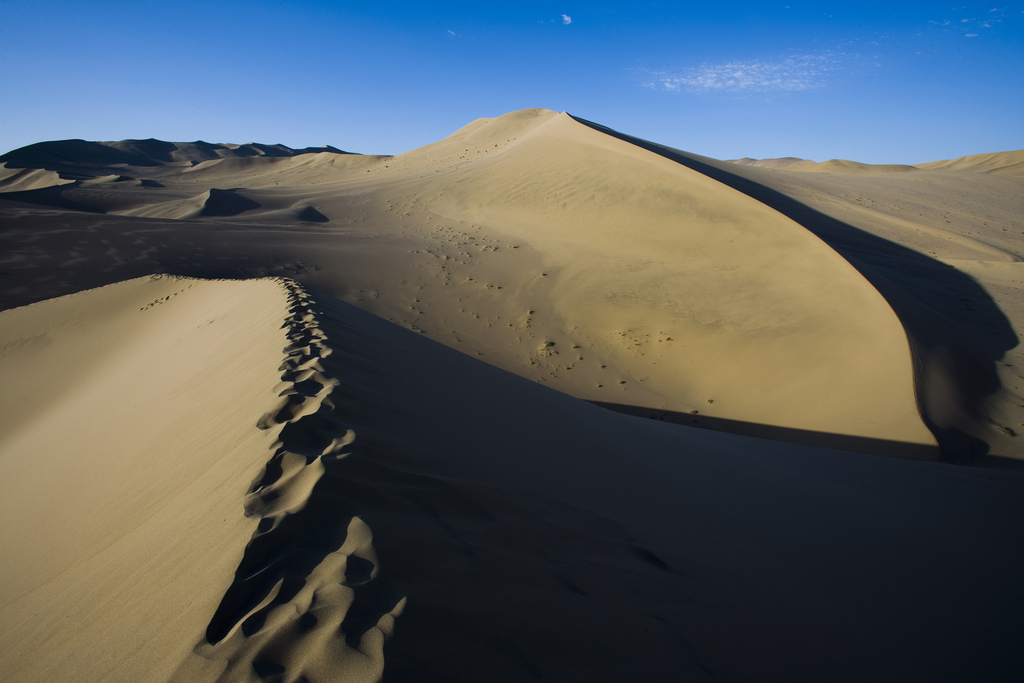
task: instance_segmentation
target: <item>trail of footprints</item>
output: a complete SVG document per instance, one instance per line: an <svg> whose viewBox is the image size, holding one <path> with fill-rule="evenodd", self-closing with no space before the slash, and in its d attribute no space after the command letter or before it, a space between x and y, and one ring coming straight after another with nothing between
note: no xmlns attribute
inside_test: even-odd
<svg viewBox="0 0 1024 683"><path fill-rule="evenodd" d="M307 681L334 680L339 674L352 681L379 681L383 670L383 646L406 602L381 586L371 530L341 493L339 470L356 438L330 396L341 382L326 371L322 363L333 352L311 306L314 300L295 282L283 278L276 280L288 291L289 315L284 322L288 330L277 407L257 421L260 429L279 430L273 454L245 497L245 515L261 519L230 586L207 628L206 639L194 651L206 659L228 662L218 681Z"/></svg>
<svg viewBox="0 0 1024 683"><path fill-rule="evenodd" d="M326 344L326 336L318 326L315 316L308 306L310 299L296 284L284 280L284 285L289 291L289 316L284 322L290 329L286 336L290 343L284 350L286 357L279 369L282 373L280 382L274 389L282 399L279 407L261 417L256 426L263 430L281 426L276 452L268 463L263 476L255 481L246 499L246 517L261 517L261 526L276 528L283 516L302 510L313 488L325 472L327 463L336 462L345 456L341 449L355 441L355 433L347 428L342 436L336 436L341 420L305 419L312 416L332 417L335 407L329 396L339 381L326 373L320 362L333 352Z"/></svg>
<svg viewBox="0 0 1024 683"><path fill-rule="evenodd" d="M145 306L140 308L139 311L144 311L168 302L174 297L186 291L192 287L191 283L181 289L161 298L156 299ZM154 279L159 279L159 276L154 276Z"/></svg>

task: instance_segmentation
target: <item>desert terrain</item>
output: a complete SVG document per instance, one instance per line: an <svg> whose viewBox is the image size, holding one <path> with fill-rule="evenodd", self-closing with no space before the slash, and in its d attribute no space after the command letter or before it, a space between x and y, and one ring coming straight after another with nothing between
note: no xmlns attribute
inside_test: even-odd
<svg viewBox="0 0 1024 683"><path fill-rule="evenodd" d="M564 112L531 109L475 120L434 144L394 156L355 154L337 148L147 140L42 142L0 155L0 635L0 681L172 681L1019 680L1024 674L1021 568L1024 564L1024 349L1024 149L881 167L846 160L712 159L643 140Z"/></svg>

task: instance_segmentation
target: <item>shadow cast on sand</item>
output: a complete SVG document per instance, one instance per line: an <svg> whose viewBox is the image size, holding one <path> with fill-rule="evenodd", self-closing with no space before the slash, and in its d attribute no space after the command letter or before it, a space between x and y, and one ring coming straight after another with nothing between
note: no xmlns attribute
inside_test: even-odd
<svg viewBox="0 0 1024 683"><path fill-rule="evenodd" d="M613 403L590 401L593 405L619 413L674 424L770 440L842 451L907 459L934 460L937 450L935 446L807 430L747 422L718 417ZM980 455L971 460L972 465L1001 469L1024 471L1024 461L985 455ZM962 434L959 438L971 438Z"/></svg>
<svg viewBox="0 0 1024 683"><path fill-rule="evenodd" d="M581 124L664 157L730 187L778 211L816 235L853 265L885 298L904 326L913 355L915 388L920 415L939 443L942 460L964 464L993 465L1006 459L989 456L990 447L984 429L991 421L984 416L983 402L1002 388L995 365L1019 341L1010 323L989 294L972 277L944 263L826 215L778 191L679 150L636 138L584 119L572 117ZM797 431L763 425L751 425L743 433L753 435L762 430L790 442ZM828 446L870 453L840 435L821 435L829 439L838 438L849 446ZM966 320L961 299L969 299L974 307L971 320Z"/></svg>
<svg viewBox="0 0 1024 683"><path fill-rule="evenodd" d="M910 459L936 460L937 448L929 445L815 431L735 420L696 413L688 413L614 403L591 401L592 404L619 413L675 424L721 432L829 449Z"/></svg>

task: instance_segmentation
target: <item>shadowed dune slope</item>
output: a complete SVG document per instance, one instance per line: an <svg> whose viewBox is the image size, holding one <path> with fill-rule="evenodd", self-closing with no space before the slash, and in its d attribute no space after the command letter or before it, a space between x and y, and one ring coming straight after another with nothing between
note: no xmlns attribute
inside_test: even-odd
<svg viewBox="0 0 1024 683"><path fill-rule="evenodd" d="M179 219L212 216L224 217L237 215L244 212L260 208L260 204L233 190L213 188L197 196L182 200L174 200L156 205L151 204L123 211L123 215L159 218Z"/></svg>
<svg viewBox="0 0 1024 683"><path fill-rule="evenodd" d="M44 168L73 164L89 167L118 165L148 167L175 164L189 166L208 160L237 157L290 157L311 153L321 153L346 154L331 146L316 148L293 149L283 145L247 144L213 144L200 141L189 143L174 143L154 139L107 142L93 142L76 139L37 143L0 155L0 160L12 167Z"/></svg>
<svg viewBox="0 0 1024 683"><path fill-rule="evenodd" d="M293 149L283 145L247 144L213 144L200 141L189 143L175 143L153 139L110 142L96 142L75 139L37 143L0 155L0 162L8 169L44 169L53 173L51 185L61 184L59 179L74 180L89 179L109 173L111 168L123 170L135 177L142 176L152 177L182 171L199 164L227 160L257 159L270 160L290 159L310 155L348 156L350 154L329 146L315 148Z"/></svg>
<svg viewBox="0 0 1024 683"><path fill-rule="evenodd" d="M1024 553L1017 522L1024 510L1021 474L841 453L694 429L616 414L495 368L337 300L286 281L210 282L166 277L142 279L2 313L3 355L5 424L1 434L3 577L0 623L9 646L0 656L2 680L156 681L383 680L901 680L1010 680L1024 671L1018 606L1024 597L1016 573ZM31 378L39 383L39 397L14 392Z"/></svg>

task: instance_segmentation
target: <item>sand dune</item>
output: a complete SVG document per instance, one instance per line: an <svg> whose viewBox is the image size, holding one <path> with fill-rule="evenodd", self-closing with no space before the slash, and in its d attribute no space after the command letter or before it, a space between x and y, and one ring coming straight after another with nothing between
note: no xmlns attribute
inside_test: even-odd
<svg viewBox="0 0 1024 683"><path fill-rule="evenodd" d="M1018 283L1003 277L995 281L975 280L971 273L994 272L982 264L1016 263L1024 257L1018 236L1024 233L1024 189L1019 178L1006 175L936 171L850 175L817 173L795 174L710 159L603 129L725 184L786 215L833 247L878 289L894 309L908 335L915 360L915 388L922 417L940 443L945 459L961 462L980 462L987 454L1013 458L1024 456L1016 434L1024 423L1024 400L1018 375L1021 352L1018 330L1024 328Z"/></svg>
<svg viewBox="0 0 1024 683"><path fill-rule="evenodd" d="M802 164L786 167L786 170L804 173L824 173L854 175L870 175L888 173L899 173L912 172L918 170L914 166L898 164L868 164L842 159L833 159L823 162Z"/></svg>
<svg viewBox="0 0 1024 683"><path fill-rule="evenodd" d="M1022 545L997 521L1021 514L1020 476L804 448L617 415L509 374L327 297L281 281L213 282L149 277L2 313L6 412L14 417L0 440L5 486L0 521L4 552L4 680L252 680L278 674L289 680L376 680L386 666L389 680L460 679L519 680L540 676L570 681L676 676L734 680L822 677L852 681L894 672L904 681L1017 667L1013 605ZM48 391L28 399L15 390L30 378Z"/></svg>
<svg viewBox="0 0 1024 683"><path fill-rule="evenodd" d="M0 165L0 192L14 192L38 189L58 185L66 184L74 181L61 179L56 173L42 169L9 168L5 165Z"/></svg>
<svg viewBox="0 0 1024 683"><path fill-rule="evenodd" d="M876 453L930 458L934 434L950 459L1022 455L1013 434L1023 421L1008 353L1014 353L1016 311L996 300L1015 297L1011 281L987 290L948 265L1016 261L1016 227L1024 213L1018 179L1007 175L926 170L896 173L850 162L851 173L795 173L707 159L625 137L546 110L527 110L492 119L478 119L440 142L393 158L317 151L297 155L220 158L159 169L158 180L147 179L155 167L95 167L96 180L5 194L6 213L35 241L13 246L4 258L14 283L4 294L8 306L155 271L204 276L288 275L514 373L585 399L646 416L721 430ZM976 333L978 306L995 337ZM51 210L61 210L65 228L51 230ZM28 164L33 147L12 153ZM35 165L58 164L44 153Z"/></svg>
<svg viewBox="0 0 1024 683"><path fill-rule="evenodd" d="M917 417L910 352L900 322L871 285L827 245L781 214L699 173L547 110L528 110L472 123L440 142L392 158L317 153L282 159L223 159L160 176L158 189L74 187L48 198L12 197L55 207L58 200L107 212L137 217L243 221L251 225L322 224L314 233L267 227L255 243L240 226L208 236L190 235L191 253L161 259L165 270L187 274L220 274L221 262L242 257L263 264L285 251L304 271L249 268L244 274L290 274L374 312L511 371L588 400L653 410L705 424L746 432L766 424L804 442L934 458L934 439ZM199 247L213 263L196 270L175 267L195 262ZM113 264L110 278L140 274ZM214 195L223 208L211 209Z"/></svg>
<svg viewBox="0 0 1024 683"><path fill-rule="evenodd" d="M422 158L444 169L444 158L451 159L453 177L441 178L414 192L438 195L431 210L442 216L482 225L526 242L557 279L547 295L563 329L574 331L551 348L578 346L596 353L663 398L656 408L726 415L738 420L901 441L931 443L928 433L914 425L908 351L904 351L898 322L872 288L834 252L784 217L705 177L578 124L565 114L529 113L540 125L494 119L436 145L394 159L399 169ZM553 385L588 399L629 403L628 393L595 390L603 376L571 358L561 361L575 373L571 381ZM455 160L465 145L483 147L483 159L466 165ZM861 410L867 391L875 397L872 412ZM534 284L521 276L517 289ZM856 359L871 357L870 368Z"/></svg>
<svg viewBox="0 0 1024 683"><path fill-rule="evenodd" d="M0 157L0 511L0 681L865 680L1017 680L1024 671L1019 613L1024 485L1016 425L1024 424L1018 360L1024 195L1013 152L893 169L842 161L714 160L644 141L564 113L533 109L474 121L437 143L393 157L255 144L63 141L29 146Z"/></svg>
<svg viewBox="0 0 1024 683"><path fill-rule="evenodd" d="M254 428L252 414L271 409L285 337L280 328L287 304L284 289L273 282L211 283L165 278L137 280L2 313L3 422L0 426L0 547L1 576L0 623L5 644L0 666L3 680L166 680L200 638L258 521L240 514L238 483L256 477L274 437Z"/></svg>
<svg viewBox="0 0 1024 683"><path fill-rule="evenodd" d="M114 166L137 167L189 167L204 161L227 158L264 157L290 157L313 153L345 154L345 152L329 146L318 148L292 149L282 145L246 144L213 144L200 141L189 143L176 143L150 139L112 142L92 142L81 140L67 140L38 143L1 155L0 160L10 167L39 167L55 170L67 167L79 167L85 175L92 168Z"/></svg>
<svg viewBox="0 0 1024 683"><path fill-rule="evenodd" d="M233 216L260 208L260 204L233 189L224 189L212 188L199 195L181 200L173 200L156 204L150 204L118 212L124 215L144 217L179 219L196 218L209 216L224 217Z"/></svg>
<svg viewBox="0 0 1024 683"><path fill-rule="evenodd" d="M810 160L794 157L790 157L759 159L744 157L745 158L734 160L729 160L730 162L745 165L755 166L763 168L778 169L790 168L790 167L817 163Z"/></svg>
<svg viewBox="0 0 1024 683"><path fill-rule="evenodd" d="M1017 176L1024 175L1024 150L970 155L951 160L936 161L912 165L898 164L868 164L842 159L832 159L821 163L794 157L787 157L772 159L755 159L747 157L729 161L736 164L776 170L787 170L800 172L857 175L872 175L911 172L920 170L971 173L988 173Z"/></svg>
<svg viewBox="0 0 1024 683"><path fill-rule="evenodd" d="M917 164L918 168L929 170L957 171L979 173L990 173L1002 175L1010 175L1019 177L1024 175L1024 149L1004 152L970 155L951 160L939 161Z"/></svg>

